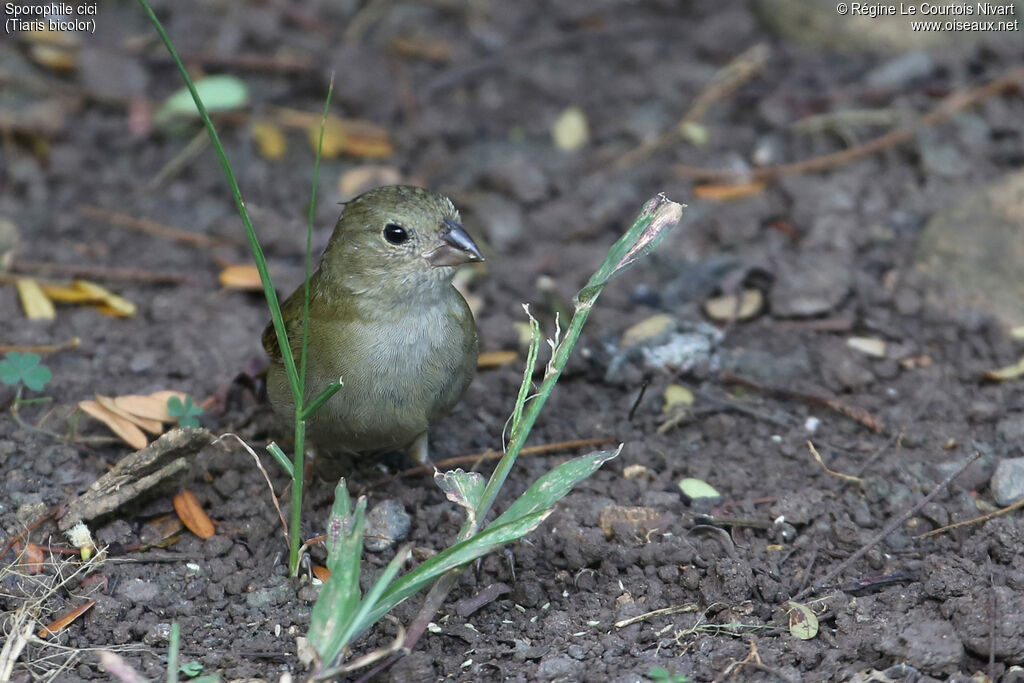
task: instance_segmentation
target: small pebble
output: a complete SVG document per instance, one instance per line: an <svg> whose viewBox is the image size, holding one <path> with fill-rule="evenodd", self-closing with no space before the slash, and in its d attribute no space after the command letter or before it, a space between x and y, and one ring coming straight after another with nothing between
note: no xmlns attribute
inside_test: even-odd
<svg viewBox="0 0 1024 683"><path fill-rule="evenodd" d="M364 542L366 549L372 552L381 552L404 540L407 536L411 527L411 519L401 502L394 499L386 499L375 506L367 513L366 520Z"/></svg>

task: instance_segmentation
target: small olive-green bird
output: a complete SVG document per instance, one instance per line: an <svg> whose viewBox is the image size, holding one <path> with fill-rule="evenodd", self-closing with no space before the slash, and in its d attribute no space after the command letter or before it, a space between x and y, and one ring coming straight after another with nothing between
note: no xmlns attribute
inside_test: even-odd
<svg viewBox="0 0 1024 683"><path fill-rule="evenodd" d="M389 186L371 190L346 203L316 272L311 275L307 358L306 401L316 397L333 381L340 377L344 386L307 420L307 434L321 455L358 455L404 450L420 463L428 460L427 430L452 409L474 377L478 355L476 326L468 304L451 283L457 265L483 261L480 251L460 223L459 214L448 197L413 186ZM294 420L294 405L274 328L268 324L261 340L271 360L266 383L274 411L286 420ZM283 303L282 312L295 361L299 365L304 295L302 285Z"/></svg>

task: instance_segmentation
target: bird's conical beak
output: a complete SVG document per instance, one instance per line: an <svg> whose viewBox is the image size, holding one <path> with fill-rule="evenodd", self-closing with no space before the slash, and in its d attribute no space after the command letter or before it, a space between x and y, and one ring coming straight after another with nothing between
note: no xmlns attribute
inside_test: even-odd
<svg viewBox="0 0 1024 683"><path fill-rule="evenodd" d="M433 267L456 266L468 263L485 261L479 249L461 225L453 219L445 218L439 241L436 247L424 255L428 263Z"/></svg>

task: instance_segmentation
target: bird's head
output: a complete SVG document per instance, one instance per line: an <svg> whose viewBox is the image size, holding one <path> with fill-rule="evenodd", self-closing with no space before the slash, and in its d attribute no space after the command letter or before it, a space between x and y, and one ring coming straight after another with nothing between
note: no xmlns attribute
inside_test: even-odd
<svg viewBox="0 0 1024 683"><path fill-rule="evenodd" d="M447 197L428 190L411 186L386 186L371 190L347 202L326 250L321 268L331 277L346 280L362 289L371 288L387 283L400 287L426 286L450 281L456 266L484 260L477 246L462 227L458 211Z"/></svg>

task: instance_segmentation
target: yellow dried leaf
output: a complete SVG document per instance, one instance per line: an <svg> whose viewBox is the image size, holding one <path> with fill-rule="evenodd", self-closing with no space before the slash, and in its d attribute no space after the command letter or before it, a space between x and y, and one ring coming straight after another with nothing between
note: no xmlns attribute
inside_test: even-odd
<svg viewBox="0 0 1024 683"><path fill-rule="evenodd" d="M137 450L145 448L148 444L148 440L145 434L138 426L107 409L95 401L81 401L77 404L83 411L106 424L110 429L129 445Z"/></svg>
<svg viewBox="0 0 1024 683"><path fill-rule="evenodd" d="M722 185L704 185L694 187L693 191L695 198L714 201L728 201L741 199L759 194L764 190L765 185L762 181L749 183Z"/></svg>
<svg viewBox="0 0 1024 683"><path fill-rule="evenodd" d="M176 512L187 528L200 538L207 539L215 534L215 529L213 523L203 509L198 500L192 492L186 489L175 495L173 499L173 504Z"/></svg>
<svg viewBox="0 0 1024 683"><path fill-rule="evenodd" d="M113 398L115 405L121 410L132 415L145 419L163 422L173 422L174 418L169 415L166 398L162 400L154 395L126 395Z"/></svg>
<svg viewBox="0 0 1024 683"><path fill-rule="evenodd" d="M758 289L745 289L739 299L734 295L728 295L712 298L705 301L704 306L704 312L710 318L718 322L723 322L731 320L734 314L739 321L747 320L759 313L763 305L763 296Z"/></svg>
<svg viewBox="0 0 1024 683"><path fill-rule="evenodd" d="M588 122L586 116L579 106L570 106L561 113L552 126L551 133L554 144L560 150L570 152L578 150L587 144L590 135Z"/></svg>
<svg viewBox="0 0 1024 683"><path fill-rule="evenodd" d="M344 155L366 158L382 158L390 156L393 152L393 147L387 130L369 121L354 119L344 119L329 115L324 128L322 158L332 158ZM306 131L314 150L318 144L320 133L320 123L319 118L314 125L307 126Z"/></svg>
<svg viewBox="0 0 1024 683"><path fill-rule="evenodd" d="M77 60L74 52L51 45L36 44L29 47L29 54L32 60L41 66L59 72L70 72L77 68Z"/></svg>
<svg viewBox="0 0 1024 683"><path fill-rule="evenodd" d="M1024 375L1024 356L1017 363L993 370L985 371L984 376L989 379L1001 381L1016 379Z"/></svg>
<svg viewBox="0 0 1024 683"><path fill-rule="evenodd" d="M39 630L38 637L44 639L52 635L55 635L65 628L87 611L96 603L95 599L88 601L82 605L67 612Z"/></svg>
<svg viewBox="0 0 1024 683"><path fill-rule="evenodd" d="M95 397L96 402L114 414L136 425L145 431L155 435L159 435L163 433L163 424L158 420L140 417L127 412L121 409L116 403L116 399L105 396L97 395Z"/></svg>
<svg viewBox="0 0 1024 683"><path fill-rule="evenodd" d="M255 265L251 264L237 264L225 267L219 275L219 280L222 285L230 289L249 291L259 291L263 288L259 273Z"/></svg>
<svg viewBox="0 0 1024 683"><path fill-rule="evenodd" d="M184 403L187 397L187 394L183 392L172 390L161 390L148 395L152 398L154 398L163 403L166 410L166 405L169 399L173 397L176 397ZM159 418L163 421L173 422L177 419L168 415L167 419Z"/></svg>
<svg viewBox="0 0 1024 683"><path fill-rule="evenodd" d="M281 129L274 123L267 121L254 122L252 129L252 134L260 154L264 159L274 160L282 158L287 150L287 141Z"/></svg>
<svg viewBox="0 0 1024 683"><path fill-rule="evenodd" d="M47 297L53 301L61 303L96 303L97 301L94 295L75 287L60 285L41 285L41 289L45 293Z"/></svg>
<svg viewBox="0 0 1024 683"><path fill-rule="evenodd" d="M694 403L694 394L687 388L678 384L672 384L665 388L663 412L668 413L675 412L677 409L689 407Z"/></svg>
<svg viewBox="0 0 1024 683"><path fill-rule="evenodd" d="M347 199L379 186L400 184L401 180L400 172L392 166L369 164L354 167L341 174L338 181L338 189L342 199Z"/></svg>
<svg viewBox="0 0 1024 683"><path fill-rule="evenodd" d="M48 298L35 280L30 278L19 278L16 282L18 293L26 316L32 320L51 320L55 318L55 308L52 301Z"/></svg>
<svg viewBox="0 0 1024 683"><path fill-rule="evenodd" d="M120 317L130 317L135 315L137 309L133 303L97 284L84 280L73 280L70 286L92 297L97 304L96 308L105 314Z"/></svg>
<svg viewBox="0 0 1024 683"><path fill-rule="evenodd" d="M656 337L673 329L676 321L672 315L663 313L652 316L628 328L623 334L620 341L620 348L629 348L643 342Z"/></svg>
<svg viewBox="0 0 1024 683"><path fill-rule="evenodd" d="M501 351L490 351L481 353L478 358L478 369L485 369L499 367L516 361L519 355L516 351L503 350Z"/></svg>
<svg viewBox="0 0 1024 683"><path fill-rule="evenodd" d="M1012 339L1020 341L1024 341L1024 326L1018 326L1010 329L1009 334Z"/></svg>

